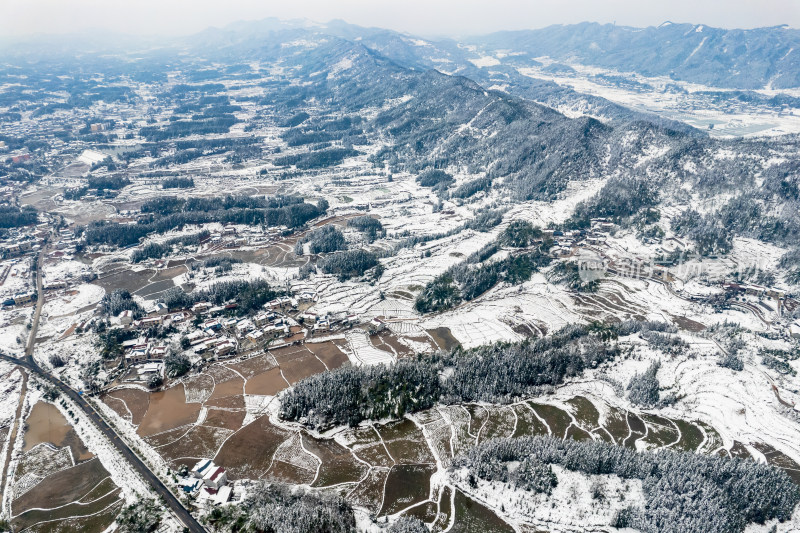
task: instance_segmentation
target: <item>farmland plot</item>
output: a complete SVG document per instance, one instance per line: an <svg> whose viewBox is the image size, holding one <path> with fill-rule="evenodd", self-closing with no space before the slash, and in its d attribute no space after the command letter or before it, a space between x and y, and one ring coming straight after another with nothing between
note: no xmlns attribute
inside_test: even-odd
<svg viewBox="0 0 800 533"><path fill-rule="evenodd" d="M16 465L13 479L11 509L11 522L15 530L46 531L69 531L79 524L84 532L102 532L112 523L121 504L121 493L100 461L86 446L69 423L55 406L40 401L36 403L26 421L26 430L22 437L24 441L23 452Z"/></svg>

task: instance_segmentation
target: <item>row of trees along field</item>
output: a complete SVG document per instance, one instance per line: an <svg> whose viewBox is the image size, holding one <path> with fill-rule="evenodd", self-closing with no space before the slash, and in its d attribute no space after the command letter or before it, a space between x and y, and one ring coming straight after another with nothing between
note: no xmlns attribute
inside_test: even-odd
<svg viewBox="0 0 800 533"><path fill-rule="evenodd" d="M341 425L355 425L364 420L403 416L408 413L428 408L438 402L453 403L482 401L491 402L508 402L520 397L540 394L548 388L616 356L619 350L585 326L567 326L546 338L518 343L500 343L467 350L457 349L450 353L402 360L390 366L346 367L312 376L301 381L281 396L280 416L287 420L300 421L319 430Z"/></svg>
<svg viewBox="0 0 800 533"><path fill-rule="evenodd" d="M90 223L85 232L87 245L113 245L124 247L138 243L140 239L152 233L163 233L186 226L215 222L252 225L281 226L296 228L323 214L328 207L321 202L317 205L304 202L302 198L281 196L267 199L263 198L242 196L238 197L194 198L185 199L167 196L147 202L142 206L142 213L149 214L148 218L141 219L137 224L123 224L100 221Z"/></svg>

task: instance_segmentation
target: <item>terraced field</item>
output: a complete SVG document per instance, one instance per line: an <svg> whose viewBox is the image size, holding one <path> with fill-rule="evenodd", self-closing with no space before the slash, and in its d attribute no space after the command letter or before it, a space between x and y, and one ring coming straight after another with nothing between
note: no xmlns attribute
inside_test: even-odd
<svg viewBox="0 0 800 533"><path fill-rule="evenodd" d="M91 453L67 420L54 405L40 401L36 403L27 418L24 439L23 453L17 464L13 479L11 507L11 523L15 531L73 531L100 532L106 530L113 521L122 504L120 489L114 482L100 460Z"/></svg>
<svg viewBox="0 0 800 533"><path fill-rule="evenodd" d="M756 452L800 481L800 467L779 451L754 443L734 442L727 447L716 430L706 423L616 407L594 396L542 397L506 405L474 404L438 406L389 423L365 423L355 428L340 428L324 438L277 419L270 405L276 394L305 375L346 363L347 358L336 342L327 342L288 347L245 360L214 365L202 374L188 377L161 394L120 388L107 394L103 401L138 432L174 469L208 457L226 468L230 479L267 479L334 492L376 516L415 515L436 531L512 531L506 522L462 487L450 483L445 472L454 458L476 444L490 439L534 435L552 435L562 439L600 440L640 450L673 449L751 459ZM371 349L383 351L388 338L370 339Z"/></svg>

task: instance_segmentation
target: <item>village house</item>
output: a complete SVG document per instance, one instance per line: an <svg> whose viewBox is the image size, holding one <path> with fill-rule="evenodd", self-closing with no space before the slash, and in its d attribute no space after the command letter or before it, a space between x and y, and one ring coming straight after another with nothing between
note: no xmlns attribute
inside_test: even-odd
<svg viewBox="0 0 800 533"><path fill-rule="evenodd" d="M160 345L152 348L150 352L150 358L158 359L162 359L166 357L168 353L168 347L164 345Z"/></svg>
<svg viewBox="0 0 800 533"><path fill-rule="evenodd" d="M196 315L201 315L207 313L212 307L210 303L206 302L199 302L195 304L191 307L192 313Z"/></svg>
<svg viewBox="0 0 800 533"><path fill-rule="evenodd" d="M30 303L33 301L34 293L20 293L13 296L14 305L25 305Z"/></svg>
<svg viewBox="0 0 800 533"><path fill-rule="evenodd" d="M236 351L237 346L235 342L231 339L225 339L224 341L216 345L214 350L215 356L220 357L231 355Z"/></svg>
<svg viewBox="0 0 800 533"><path fill-rule="evenodd" d="M121 325L126 326L132 324L133 320L133 312L130 310L123 310L118 316L119 321Z"/></svg>
<svg viewBox="0 0 800 533"><path fill-rule="evenodd" d="M196 464L192 469L190 473L192 477L202 480L203 484L207 487L217 490L226 485L227 481L227 477L225 469L214 464L213 460L207 459L203 459Z"/></svg>
<svg viewBox="0 0 800 533"><path fill-rule="evenodd" d="M153 317L147 317L140 320L136 323L136 326L141 329L149 328L160 325L162 323L163 317L161 316L155 316Z"/></svg>
<svg viewBox="0 0 800 533"><path fill-rule="evenodd" d="M248 320L244 320L235 325L236 335L240 336L245 334L250 331L254 330L255 328L254 324Z"/></svg>
<svg viewBox="0 0 800 533"><path fill-rule="evenodd" d="M148 360L151 347L151 345L147 343L137 344L131 347L131 349L127 352L125 356L125 360L126 364L132 364Z"/></svg>
<svg viewBox="0 0 800 533"><path fill-rule="evenodd" d="M260 340L264 337L264 332L260 330L250 332L246 335L246 339L254 343L259 341Z"/></svg>

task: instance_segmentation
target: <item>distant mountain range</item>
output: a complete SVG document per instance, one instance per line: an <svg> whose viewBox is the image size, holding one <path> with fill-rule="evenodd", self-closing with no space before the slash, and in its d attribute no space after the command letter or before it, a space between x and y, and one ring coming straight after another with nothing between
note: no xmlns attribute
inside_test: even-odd
<svg viewBox="0 0 800 533"><path fill-rule="evenodd" d="M783 26L741 30L730 30L690 24L678 24L667 22L657 27L639 28L593 23L551 26L544 29L496 33L466 41L486 51L510 50L517 53L522 52L532 58L546 56L560 60L637 73L649 76L669 76L675 79L725 88L756 89L767 87L782 89L800 86L800 31Z"/></svg>
<svg viewBox="0 0 800 533"><path fill-rule="evenodd" d="M502 67L542 66L535 58L547 57L560 62L573 63L650 76L664 76L683 81L723 88L748 89L784 89L800 87L800 31L783 26L759 28L747 30L715 28L703 25L666 22L657 27L638 28L586 22L572 25L556 25L537 30L507 31L459 39L421 39L411 35L379 28L365 28L337 20L322 24L303 19L290 20L269 19L237 22L222 28L210 28L187 38L161 40L116 36L112 39L98 32L71 37L35 36L22 41L2 40L0 56L64 53L75 53L82 49L114 51L177 46L225 47L291 31L320 33L360 42L406 67L433 68L451 74L472 69L474 60L490 55L492 64L476 64L496 71Z"/></svg>
<svg viewBox="0 0 800 533"><path fill-rule="evenodd" d="M210 42L208 37L219 38L226 36L228 43L279 31L302 30L324 33L350 40L357 40L406 66L457 70L467 68L465 60L477 58L476 54L493 56L500 65L517 66L528 64L537 65L536 58L545 56L561 62L569 62L650 76L664 76L683 81L724 88L747 89L783 89L800 87L800 31L783 26L759 28L747 30L716 28L702 25L665 22L657 27L638 28L585 22L573 25L557 25L535 30L500 32L472 38L427 40L385 29L360 27L338 20L319 25L306 20L282 21L275 18L260 21L235 23L223 29L208 30L196 36L194 42Z"/></svg>

